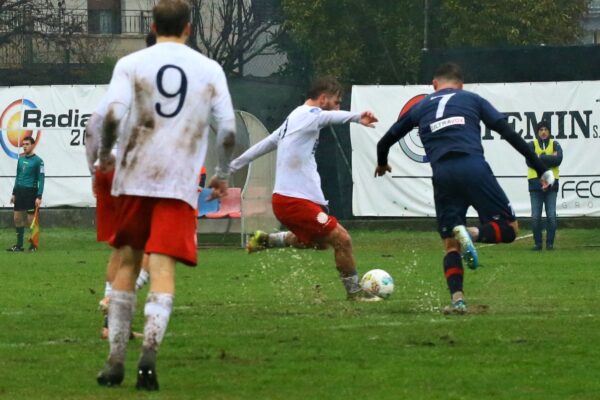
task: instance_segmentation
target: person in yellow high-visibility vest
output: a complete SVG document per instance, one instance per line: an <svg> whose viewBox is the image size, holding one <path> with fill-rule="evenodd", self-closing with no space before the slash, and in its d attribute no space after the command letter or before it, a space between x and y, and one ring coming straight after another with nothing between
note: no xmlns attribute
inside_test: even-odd
<svg viewBox="0 0 600 400"><path fill-rule="evenodd" d="M546 218L546 250L553 250L555 237L557 226L556 205L559 182L559 167L563 158L563 152L561 147L558 142L551 138L550 125L549 121L543 120L537 125L537 138L529 144L532 149L538 156L553 172L556 179L553 185L547 191L542 190L537 172L531 166L527 161L528 169L528 181L531 204L532 227L534 242L534 246L531 250L538 251L542 250L542 209L545 208Z"/></svg>

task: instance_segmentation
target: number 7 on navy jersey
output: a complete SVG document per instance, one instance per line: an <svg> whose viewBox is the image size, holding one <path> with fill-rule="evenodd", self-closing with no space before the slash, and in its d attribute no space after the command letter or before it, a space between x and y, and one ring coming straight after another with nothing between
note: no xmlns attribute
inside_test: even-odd
<svg viewBox="0 0 600 400"><path fill-rule="evenodd" d="M156 79L157 88L161 95L167 98L179 97L178 103L176 109L171 113L167 113L163 112L161 103L157 102L155 105L156 112L161 116L165 118L170 118L176 116L182 109L187 91L187 78L182 68L174 65L165 65L159 69ZM181 75L180 86L175 92L167 92L164 87L163 83L165 71L169 69L175 69Z"/></svg>
<svg viewBox="0 0 600 400"><path fill-rule="evenodd" d="M429 99L432 100L437 99L441 99L438 104L435 117L437 119L442 118L445 110L446 105L452 96L453 96L457 93L449 93L451 94L447 94L439 96L433 96Z"/></svg>

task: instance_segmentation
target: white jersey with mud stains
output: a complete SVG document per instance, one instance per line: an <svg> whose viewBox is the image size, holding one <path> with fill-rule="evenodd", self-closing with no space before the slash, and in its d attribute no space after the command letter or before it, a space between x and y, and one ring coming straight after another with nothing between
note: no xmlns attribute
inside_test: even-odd
<svg viewBox="0 0 600 400"><path fill-rule="evenodd" d="M208 143L209 123L212 116L217 124L231 125L233 131L235 127L235 117L225 75L222 69L217 63L185 45L166 41L121 58L115 67L107 94L107 104L121 103L128 110L118 130L119 149L112 191L113 195L131 195L151 197L181 199L196 208L197 202L197 175L204 162Z"/></svg>
<svg viewBox="0 0 600 400"><path fill-rule="evenodd" d="M102 123L107 112L108 106L107 99L108 101L108 93L105 93L100 102L91 116L86 127L86 147L93 143L92 138L96 143L100 143ZM88 154L88 162L90 170L93 174L99 163L99 159L97 159L97 147L94 145L94 154ZM118 143L115 143L110 153L116 158L118 150Z"/></svg>
<svg viewBox="0 0 600 400"><path fill-rule="evenodd" d="M317 107L303 105L296 108L276 131L250 148L239 157L231 162L229 169L233 172L243 167L256 158L277 148L276 178L274 192L285 196L306 199L321 205L327 205L328 201L324 197L321 186L321 182L314 154L318 145L319 133L322 128L329 125L360 121L360 114L344 111L325 111Z"/></svg>

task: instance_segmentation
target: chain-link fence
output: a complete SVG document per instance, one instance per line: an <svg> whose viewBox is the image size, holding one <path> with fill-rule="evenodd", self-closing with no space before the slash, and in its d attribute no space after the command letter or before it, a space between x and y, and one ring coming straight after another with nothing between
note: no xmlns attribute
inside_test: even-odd
<svg viewBox="0 0 600 400"><path fill-rule="evenodd" d="M442 49L429 51L424 53L420 71L420 82L426 85L430 82L436 66L443 62L453 61L462 66L465 74L465 81L469 83L498 82L528 82L561 81L596 80L600 79L600 46L529 46L525 47L499 48Z"/></svg>

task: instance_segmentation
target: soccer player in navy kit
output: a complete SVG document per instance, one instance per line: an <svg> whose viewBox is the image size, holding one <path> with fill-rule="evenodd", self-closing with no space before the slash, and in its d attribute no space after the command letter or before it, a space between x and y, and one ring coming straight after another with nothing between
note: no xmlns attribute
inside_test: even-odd
<svg viewBox="0 0 600 400"><path fill-rule="evenodd" d="M452 305L444 309L445 313L466 313L463 289L463 269L460 251L470 269L475 269L479 266L478 256L472 241L487 243L513 242L518 232L518 224L508 198L498 183L484 157L481 141L480 122L498 133L525 157L541 178L542 187L546 188L554 182L554 175L535 154L526 143L509 125L505 116L499 112L486 100L474 93L463 90L463 76L460 67L453 63L445 63L438 67L434 75L433 84L435 91L416 104L393 125L377 144L378 163L374 176L382 176L391 171L388 161L389 148L415 127L419 128L420 137L431 164L435 206L439 232L444 244L446 253L443 262L445 275L452 300ZM473 206L478 213L480 221L480 227L465 228L468 206Z"/></svg>

